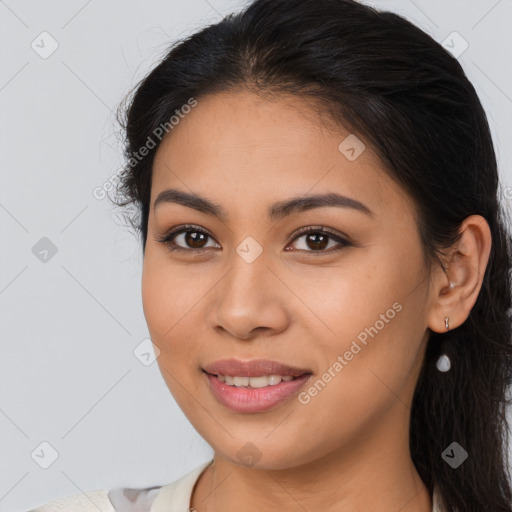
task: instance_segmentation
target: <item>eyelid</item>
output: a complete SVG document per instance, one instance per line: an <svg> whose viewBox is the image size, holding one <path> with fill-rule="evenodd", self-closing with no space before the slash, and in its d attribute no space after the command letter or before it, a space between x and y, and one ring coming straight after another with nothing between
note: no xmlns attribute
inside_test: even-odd
<svg viewBox="0 0 512 512"><path fill-rule="evenodd" d="M348 236L341 232L322 225L310 225L308 226L302 227L296 230L290 235L291 241L293 241L298 237L305 234L311 233L322 232L328 234L333 238L340 240L347 243L350 243L350 239Z"/></svg>
<svg viewBox="0 0 512 512"><path fill-rule="evenodd" d="M322 254L327 255L349 246L354 246L349 237L344 234L325 226L319 225L308 225L300 228L294 231L288 238L291 239L287 247L303 236L312 233L323 233L328 235L332 239L338 243L337 247L326 250L313 251L313 250L308 251L301 249L296 250L302 253ZM160 236L155 238L156 242L163 243L172 252L176 251L181 252L196 253L200 253L209 249L209 247L201 248L183 248L174 243L172 239L179 235L190 231L195 232L202 233L214 240L220 245L213 235L210 234L208 230L197 225L186 224L173 227Z"/></svg>

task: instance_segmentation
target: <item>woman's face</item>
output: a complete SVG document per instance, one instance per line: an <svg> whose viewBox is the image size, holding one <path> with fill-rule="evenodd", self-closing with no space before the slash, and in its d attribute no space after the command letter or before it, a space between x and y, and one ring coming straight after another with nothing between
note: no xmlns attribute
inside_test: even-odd
<svg viewBox="0 0 512 512"><path fill-rule="evenodd" d="M355 450L377 450L397 439L407 449L409 408L425 348L429 298L427 276L413 208L405 193L384 173L376 157L346 130L327 128L304 100L295 98L263 99L248 92L215 94L201 99L161 143L154 160L148 231L143 267L142 290L144 312L152 340L161 352L157 360L170 392L198 432L219 455L235 463L270 469L288 468ZM256 389L229 386L217 377L209 377L203 369L219 360L233 358L243 362L269 359L309 373L297 381L253 379ZM168 189L196 195L220 208L222 217L205 208L164 199L154 208L155 198ZM336 193L352 201L306 204L301 208L293 208L293 198ZM191 225L171 239L179 250L173 251L161 240L171 229ZM244 376L242 370L224 369L224 373ZM311 228L311 234L296 233L300 228ZM220 399L211 389L211 384L222 393ZM291 200L292 206L279 208ZM266 375L272 368L263 366Z"/></svg>

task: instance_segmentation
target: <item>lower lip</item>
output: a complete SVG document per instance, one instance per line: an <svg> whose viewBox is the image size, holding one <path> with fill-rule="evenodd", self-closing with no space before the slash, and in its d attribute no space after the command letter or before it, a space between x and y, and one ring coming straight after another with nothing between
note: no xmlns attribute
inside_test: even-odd
<svg viewBox="0 0 512 512"><path fill-rule="evenodd" d="M305 374L291 381L282 381L278 384L261 388L255 388L230 386L220 381L216 376L203 372L208 380L210 389L215 397L219 402L235 412L248 413L262 412L272 408L286 401L300 390L310 378L312 374Z"/></svg>

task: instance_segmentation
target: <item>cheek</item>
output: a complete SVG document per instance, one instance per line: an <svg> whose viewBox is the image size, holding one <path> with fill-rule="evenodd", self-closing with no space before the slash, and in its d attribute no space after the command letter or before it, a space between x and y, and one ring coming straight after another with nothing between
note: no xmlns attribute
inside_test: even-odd
<svg viewBox="0 0 512 512"><path fill-rule="evenodd" d="M311 306L311 310L314 314L312 326L316 331L320 346L326 350L330 348L342 351L348 350L351 341L359 335L362 342L370 335L366 333L377 321L379 332L398 315L392 305L400 299L405 273L393 270L384 272L385 264L379 265L366 261L364 265L354 259L353 263L345 262L343 268L328 269L328 273L323 277L317 274L312 285L313 277L304 276L302 285L295 288L299 297L303 297L305 302ZM383 321L380 315L384 315Z"/></svg>
<svg viewBox="0 0 512 512"><path fill-rule="evenodd" d="M143 266L142 283L142 299L144 314L150 331L156 342L164 344L168 340L176 338L187 334L197 323L198 300L205 294L208 288L201 277L188 270L185 266L171 265L163 258L146 255Z"/></svg>
<svg viewBox="0 0 512 512"><path fill-rule="evenodd" d="M324 400L342 402L354 412L369 401L375 404L394 396L390 389L401 389L407 381L414 366L425 328L423 315L424 299L420 264L413 259L401 262L391 252L387 255L381 253L379 264L365 264L363 268L344 269L343 275L325 285L322 294L315 295L313 303L320 306L314 310L322 320L315 329L318 349L322 356L323 367L319 368L320 376L329 370L336 375L327 386L335 394L325 393ZM328 373L322 381L331 379Z"/></svg>
<svg viewBox="0 0 512 512"><path fill-rule="evenodd" d="M167 386L177 402L187 415L193 414L193 399L202 385L200 379L201 373L197 365L198 355L202 348L202 337L199 329L204 323L204 313L201 309L200 299L210 287L203 283L205 280L191 271L187 273L183 266L171 265L164 258L147 252L143 267L142 284L142 298L144 313L152 342L160 351L157 362Z"/></svg>
<svg viewBox="0 0 512 512"><path fill-rule="evenodd" d="M195 371L195 363L197 359L194 352L199 348L191 341L196 338L193 325L197 325L197 312L195 318L193 305L197 303L197 298L189 286L179 281L184 279L176 272L148 258L144 263L142 282L142 295L143 309L151 339L160 352L157 361L162 376L170 392L182 410L188 415L194 415L194 403L192 398L197 392L200 386L199 375L199 370Z"/></svg>

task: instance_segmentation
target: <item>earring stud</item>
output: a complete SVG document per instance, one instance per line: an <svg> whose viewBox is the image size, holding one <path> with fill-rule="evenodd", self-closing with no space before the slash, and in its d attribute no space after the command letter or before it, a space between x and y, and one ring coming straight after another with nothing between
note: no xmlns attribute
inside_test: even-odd
<svg viewBox="0 0 512 512"><path fill-rule="evenodd" d="M442 354L438 359L436 363L436 365L437 369L441 372L447 372L449 371L451 367L451 363L450 359L446 354ZM445 327L448 332L449 330L449 318L448 316L444 318L445 323Z"/></svg>

